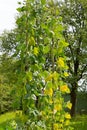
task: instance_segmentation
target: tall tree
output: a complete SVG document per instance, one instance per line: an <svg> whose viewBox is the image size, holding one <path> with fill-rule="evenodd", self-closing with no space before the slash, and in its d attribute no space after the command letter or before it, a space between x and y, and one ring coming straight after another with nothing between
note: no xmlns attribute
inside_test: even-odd
<svg viewBox="0 0 87 130"><path fill-rule="evenodd" d="M65 41L62 34L63 30L61 19L60 15L59 17L59 12L57 7L52 0L50 2L46 2L46 0L27 0L23 2L23 4L17 9L19 12L19 16L16 22L17 23L18 33L17 38L19 43L17 47L17 50L21 65L20 70L20 74L19 78L20 84L20 90L22 90L22 94L23 112L28 115L29 119L27 125L27 127L31 130L32 128L35 129L39 129L43 130L44 129L49 130L62 129L60 128L67 129L67 120L70 119L70 115L64 111L64 108L68 107L70 109L71 105L70 102L66 103L64 103L64 101L62 97L63 94L68 93L69 93L69 89L66 83L62 81L62 76L63 78L65 77L64 72L67 71L67 67L65 61L66 58L64 54L64 48L68 45ZM49 61L47 57L47 56L49 55ZM50 64L47 63L51 60ZM47 70L46 68L47 65ZM47 119L46 117L47 114Z"/></svg>
<svg viewBox="0 0 87 130"><path fill-rule="evenodd" d="M65 24L65 28L64 35L66 40L69 44L69 45L66 50L66 54L68 57L67 66L68 64L69 69L69 73L70 75L68 79L67 79L70 84L71 94L70 93L72 106L71 113L71 115L74 116L75 114L76 99L76 95L78 88L78 82L83 78L85 78L87 70L87 1L83 0L65 0L60 4L61 10L61 15L63 19L63 23Z"/></svg>

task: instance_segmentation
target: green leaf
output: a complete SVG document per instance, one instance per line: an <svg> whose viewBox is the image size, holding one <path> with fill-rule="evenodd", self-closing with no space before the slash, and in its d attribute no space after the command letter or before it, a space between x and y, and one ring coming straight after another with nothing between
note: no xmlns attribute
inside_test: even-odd
<svg viewBox="0 0 87 130"><path fill-rule="evenodd" d="M30 82L32 79L32 72L28 72L30 71L26 72L26 77Z"/></svg>
<svg viewBox="0 0 87 130"><path fill-rule="evenodd" d="M63 44L64 47L66 47L70 44L64 41Z"/></svg>
<svg viewBox="0 0 87 130"><path fill-rule="evenodd" d="M49 32L49 36L52 38L55 34L55 32L51 30Z"/></svg>
<svg viewBox="0 0 87 130"><path fill-rule="evenodd" d="M50 51L50 46L48 45L46 46L44 46L43 49L43 53L46 54Z"/></svg>
<svg viewBox="0 0 87 130"><path fill-rule="evenodd" d="M41 4L44 5L45 5L46 1L47 0L41 0Z"/></svg>
<svg viewBox="0 0 87 130"><path fill-rule="evenodd" d="M26 87L27 92L30 91L31 86L28 84L27 83L25 87Z"/></svg>
<svg viewBox="0 0 87 130"><path fill-rule="evenodd" d="M16 9L18 12L21 12L21 8L20 7Z"/></svg>
<svg viewBox="0 0 87 130"><path fill-rule="evenodd" d="M19 5L21 5L21 2L18 2Z"/></svg>

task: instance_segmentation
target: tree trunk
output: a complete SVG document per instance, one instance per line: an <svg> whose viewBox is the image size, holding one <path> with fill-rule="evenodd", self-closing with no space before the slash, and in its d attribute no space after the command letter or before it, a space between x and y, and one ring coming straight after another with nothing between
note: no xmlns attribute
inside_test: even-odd
<svg viewBox="0 0 87 130"><path fill-rule="evenodd" d="M76 87L72 88L70 96L71 96L71 100L72 106L70 113L72 117L75 116L76 103L76 88L74 88Z"/></svg>

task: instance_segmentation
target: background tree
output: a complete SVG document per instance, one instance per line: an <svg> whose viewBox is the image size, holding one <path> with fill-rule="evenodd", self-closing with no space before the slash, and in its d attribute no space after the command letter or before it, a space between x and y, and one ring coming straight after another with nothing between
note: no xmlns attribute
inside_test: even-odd
<svg viewBox="0 0 87 130"><path fill-rule="evenodd" d="M18 87L17 82L19 69L20 67L20 62L18 58L16 53L15 53L16 47L18 43L16 39L16 32L13 30L9 31L4 31L0 37L0 48L1 52L0 59L0 74L1 86L0 86L2 89L1 94L2 94L0 101L1 99L1 103L0 105L4 106L3 107L3 109L1 109L1 113L2 111L5 112L6 110L10 111L9 110L8 108L13 109L14 109L15 106L15 110L16 109L20 108L20 96L19 91L16 91ZM7 110L6 108L6 103L7 104ZM4 92L5 90L5 93L2 93L2 91ZM15 57L14 55L15 54Z"/></svg>
<svg viewBox="0 0 87 130"><path fill-rule="evenodd" d="M69 69L69 73L70 75L68 79L67 80L70 85L71 93L71 95L70 93L72 105L71 114L72 116L75 115L76 98L76 94L78 89L78 82L83 78L85 79L86 74L87 70L87 1L81 0L65 0L60 4L61 8L61 15L63 19L63 24L65 25L65 29L64 34L66 40L69 44L69 45L66 50L66 54L68 57L67 66L68 64Z"/></svg>
<svg viewBox="0 0 87 130"><path fill-rule="evenodd" d="M7 30L2 33L0 37L0 49L1 55L6 54L10 56L10 57L15 53L16 45L17 47L16 33L16 29L8 31Z"/></svg>

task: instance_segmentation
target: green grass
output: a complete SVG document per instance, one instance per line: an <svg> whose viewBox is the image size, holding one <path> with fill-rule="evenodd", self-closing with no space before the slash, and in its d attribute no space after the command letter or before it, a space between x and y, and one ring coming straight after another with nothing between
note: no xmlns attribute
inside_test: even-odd
<svg viewBox="0 0 87 130"><path fill-rule="evenodd" d="M12 120L16 119L17 113L19 113L19 111L16 111L16 112L8 112L8 113L6 113L0 116L0 130L14 130L12 128L9 127L9 122L11 122ZM71 125L74 128L74 130L87 130L87 115L79 115L72 119L72 121L71 121ZM7 127L8 129L6 129ZM9 128L8 127L9 127Z"/></svg>
<svg viewBox="0 0 87 130"><path fill-rule="evenodd" d="M75 118L73 118L71 123L74 128L74 130L87 130L87 115L80 115L76 116Z"/></svg>
<svg viewBox="0 0 87 130"><path fill-rule="evenodd" d="M0 130L14 130L12 128L9 127L9 129L8 126L9 126L9 123L11 120L14 120L16 116L16 114L17 112L10 112L0 115ZM8 129L7 129L8 128Z"/></svg>
<svg viewBox="0 0 87 130"><path fill-rule="evenodd" d="M15 118L16 113L14 112L7 112L9 113L2 114L0 117L0 124L2 124L2 123Z"/></svg>

